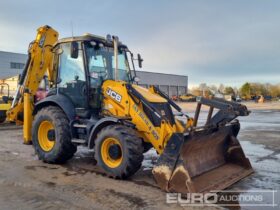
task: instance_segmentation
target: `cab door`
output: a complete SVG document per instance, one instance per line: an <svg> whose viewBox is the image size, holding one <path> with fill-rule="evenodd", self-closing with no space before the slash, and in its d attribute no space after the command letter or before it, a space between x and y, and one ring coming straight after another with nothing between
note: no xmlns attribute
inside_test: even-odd
<svg viewBox="0 0 280 210"><path fill-rule="evenodd" d="M73 104L76 109L86 110L88 106L87 99L87 91L86 78L84 64L83 53L80 42L77 42L77 56L71 56L71 43L63 43L59 45L63 52L59 55L58 70L58 79L57 86L58 94L62 94L69 98Z"/></svg>

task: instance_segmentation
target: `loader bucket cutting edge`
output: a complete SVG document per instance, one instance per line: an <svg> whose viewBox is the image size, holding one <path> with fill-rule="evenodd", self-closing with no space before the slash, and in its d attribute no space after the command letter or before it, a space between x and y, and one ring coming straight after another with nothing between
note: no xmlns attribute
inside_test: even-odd
<svg viewBox="0 0 280 210"><path fill-rule="evenodd" d="M156 165L153 169L153 174L158 185L162 189L168 192L187 193L199 192L204 193L212 191L218 191L226 188L254 172L249 161L246 157L236 137L239 131L239 122L235 122L219 128L203 129L198 131L194 131L185 136L178 134L174 134L168 142L162 155L160 156Z"/></svg>

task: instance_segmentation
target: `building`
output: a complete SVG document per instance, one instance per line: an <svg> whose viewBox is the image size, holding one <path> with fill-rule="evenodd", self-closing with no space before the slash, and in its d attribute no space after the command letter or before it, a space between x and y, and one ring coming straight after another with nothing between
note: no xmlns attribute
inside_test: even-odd
<svg viewBox="0 0 280 210"><path fill-rule="evenodd" d="M164 92L171 97L174 96L183 95L187 93L188 87L188 77L184 75L167 74L143 71L137 71L136 73L140 80L139 85L145 87L149 87L150 85L154 85L160 88ZM0 81L4 79L11 78L21 74L28 56L25 54L16 53L0 51Z"/></svg>
<svg viewBox="0 0 280 210"><path fill-rule="evenodd" d="M8 95L8 91L11 96L15 94L17 88L18 76L22 72L25 65L27 59L27 55L18 53L0 51L0 84L4 83L9 85L9 92L7 85L1 85L0 88L0 95Z"/></svg>
<svg viewBox="0 0 280 210"><path fill-rule="evenodd" d="M159 73L143 71L137 71L136 73L137 75L140 79L139 85L143 86L144 87L149 87L150 85L154 85L171 97L174 96L184 95L187 94L188 88L188 76L171 74Z"/></svg>
<svg viewBox="0 0 280 210"><path fill-rule="evenodd" d="M20 74L22 71L27 60L27 55L18 53L8 52L0 51L0 79L4 79L12 77Z"/></svg>

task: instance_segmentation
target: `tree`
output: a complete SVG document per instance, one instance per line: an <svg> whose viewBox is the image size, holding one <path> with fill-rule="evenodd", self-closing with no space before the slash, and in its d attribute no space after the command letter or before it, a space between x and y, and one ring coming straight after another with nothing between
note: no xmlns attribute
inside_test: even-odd
<svg viewBox="0 0 280 210"><path fill-rule="evenodd" d="M191 90L191 94L195 95L196 96L211 97L209 96L213 95L210 91L205 83L203 83L198 86L200 87L193 87Z"/></svg>
<svg viewBox="0 0 280 210"><path fill-rule="evenodd" d="M264 96L269 95L267 88L267 86L263 84L259 83L250 83L251 89L251 95L259 96L262 95Z"/></svg>
<svg viewBox="0 0 280 210"><path fill-rule="evenodd" d="M225 87L224 92L224 94L228 95L235 96L235 92L233 88L229 86L227 87Z"/></svg>
<svg viewBox="0 0 280 210"><path fill-rule="evenodd" d="M197 87L193 87L191 90L191 94L195 95L196 96L201 96L202 95L202 91Z"/></svg>
<svg viewBox="0 0 280 210"><path fill-rule="evenodd" d="M246 82L245 85L244 83L240 89L240 92L241 96L245 98L246 99L251 99L251 87L250 83Z"/></svg>
<svg viewBox="0 0 280 210"><path fill-rule="evenodd" d="M273 97L280 97L280 84L278 85L271 85L269 88L270 95Z"/></svg>

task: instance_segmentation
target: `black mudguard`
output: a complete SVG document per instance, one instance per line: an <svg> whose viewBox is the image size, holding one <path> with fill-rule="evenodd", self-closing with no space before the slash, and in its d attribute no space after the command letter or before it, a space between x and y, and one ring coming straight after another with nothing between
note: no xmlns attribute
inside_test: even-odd
<svg viewBox="0 0 280 210"><path fill-rule="evenodd" d="M57 95L52 95L48 96L42 100L35 104L35 109L34 107L33 115L35 115L38 111L44 107L52 105L60 107L64 112L70 121L74 120L75 118L76 113L75 112L75 108L73 104L70 99L65 96L61 94Z"/></svg>

